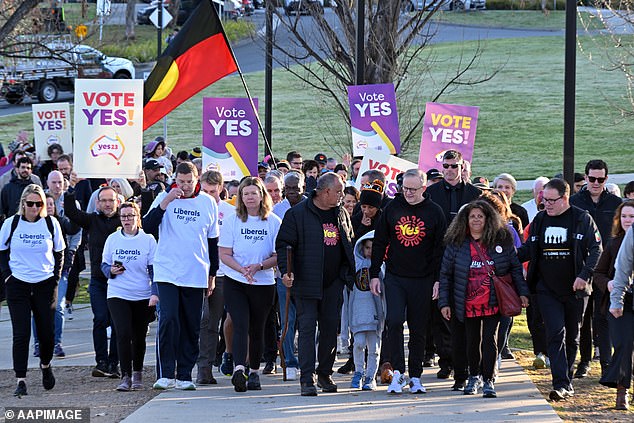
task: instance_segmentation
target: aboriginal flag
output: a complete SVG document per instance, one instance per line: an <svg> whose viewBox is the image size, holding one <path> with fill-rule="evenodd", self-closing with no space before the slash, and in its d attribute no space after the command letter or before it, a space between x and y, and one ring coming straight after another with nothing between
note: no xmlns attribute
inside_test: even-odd
<svg viewBox="0 0 634 423"><path fill-rule="evenodd" d="M173 40L168 45L160 57L144 85L144 107L143 130L147 129L182 103L203 89L225 76L237 71L238 67L230 48L220 20L211 0L202 0Z"/></svg>

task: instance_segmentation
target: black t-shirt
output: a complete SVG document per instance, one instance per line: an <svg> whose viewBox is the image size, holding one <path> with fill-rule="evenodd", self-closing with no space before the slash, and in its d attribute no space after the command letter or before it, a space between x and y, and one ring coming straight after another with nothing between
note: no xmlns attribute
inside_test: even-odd
<svg viewBox="0 0 634 423"><path fill-rule="evenodd" d="M325 210L317 209L320 215L322 224L324 248L323 275L323 286L328 287L341 275L339 274L342 258L341 237L337 223L336 209Z"/></svg>
<svg viewBox="0 0 634 423"><path fill-rule="evenodd" d="M570 295L574 294L572 286L576 277L573 253L573 228L574 224L573 219L572 209L570 208L563 213L557 216L544 216L540 238L540 249L541 253L538 260L539 277L545 286L559 296Z"/></svg>

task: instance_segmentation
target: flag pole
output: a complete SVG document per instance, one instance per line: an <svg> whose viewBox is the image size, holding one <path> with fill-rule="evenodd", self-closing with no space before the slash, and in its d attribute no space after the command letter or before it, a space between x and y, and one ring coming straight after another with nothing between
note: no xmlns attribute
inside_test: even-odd
<svg viewBox="0 0 634 423"><path fill-rule="evenodd" d="M268 139L258 112L246 83L245 79L240 66L238 62L233 49L226 35L223 24L221 19L219 18L220 23L225 41L228 47L232 57L236 65L237 70L246 94L248 98L256 118L257 123L261 134L264 140L265 146L270 152L271 157L273 160L273 167L277 169L277 164L275 163L274 156L270 143ZM215 7L213 7L215 12L217 13Z"/></svg>

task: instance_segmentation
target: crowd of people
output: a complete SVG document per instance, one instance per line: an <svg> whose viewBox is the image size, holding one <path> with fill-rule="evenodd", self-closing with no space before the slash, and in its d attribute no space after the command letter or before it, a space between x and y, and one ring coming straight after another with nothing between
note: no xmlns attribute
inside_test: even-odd
<svg viewBox="0 0 634 423"><path fill-rule="evenodd" d="M72 304L88 248L95 365L92 376L117 379L117 391L144 389L142 377L148 325L157 318L157 369L153 389L195 390L197 385L217 384L212 368L229 377L236 393L262 389L260 375L277 372L278 341L284 380L298 380L302 397L339 389L332 376L339 343L350 354L347 362L335 371L352 375L349 388L371 391L384 382L390 394L427 392L420 378L425 368L438 364L438 379L453 379L452 391L497 398L495 385L500 360L515 358L508 345L515 314L505 308L509 294L525 309L537 368L550 368L552 379L551 401L562 401L574 395L573 379L587 377L595 355L599 357L602 384L616 389L616 409L628 409L633 366L634 314L632 307L634 181L624 186L624 198L608 189L608 164L601 160L590 160L571 186L559 176L535 178L531 200L520 205L514 202L518 183L510 173L501 173L492 180L471 175L471 166L456 149L444 152L439 169L409 169L398 176L395 198L386 195L386 176L376 169L360 173L361 158L343 157L341 162L320 153L310 160L293 150L282 161L268 157L258 164L258 174L227 182L213 165L203 170L200 148L174 154L160 136L145 147L142 173L135 179L82 180L72 169L72 159L57 143L49 146L47 161L34 162L30 145L14 146L10 159L15 166L0 193L0 269L13 329L13 361L17 384L15 396L27 395L26 372L33 325L34 354L39 357L44 389L55 387L51 358L63 356L63 320L72 318ZM404 326L407 321L410 342L404 343ZM506 280L511 293L499 284Z"/></svg>

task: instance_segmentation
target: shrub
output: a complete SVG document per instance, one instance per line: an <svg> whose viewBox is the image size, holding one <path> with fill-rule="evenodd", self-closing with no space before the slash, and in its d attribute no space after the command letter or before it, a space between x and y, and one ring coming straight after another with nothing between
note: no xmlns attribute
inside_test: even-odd
<svg viewBox="0 0 634 423"><path fill-rule="evenodd" d="M541 10L541 0L527 0L523 1L519 0L486 0L486 6L487 10ZM565 0L556 0L556 10L565 10ZM554 2L553 0L546 0L546 8L553 11Z"/></svg>

